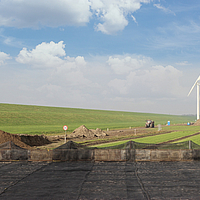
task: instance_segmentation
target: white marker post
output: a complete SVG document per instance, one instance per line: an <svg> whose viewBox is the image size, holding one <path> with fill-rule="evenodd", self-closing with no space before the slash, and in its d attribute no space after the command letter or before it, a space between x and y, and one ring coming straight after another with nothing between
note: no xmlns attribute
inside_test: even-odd
<svg viewBox="0 0 200 200"><path fill-rule="evenodd" d="M65 132L64 144L65 142L66 144L66 130L68 130L68 127L69 126L65 125L64 124L63 129Z"/></svg>

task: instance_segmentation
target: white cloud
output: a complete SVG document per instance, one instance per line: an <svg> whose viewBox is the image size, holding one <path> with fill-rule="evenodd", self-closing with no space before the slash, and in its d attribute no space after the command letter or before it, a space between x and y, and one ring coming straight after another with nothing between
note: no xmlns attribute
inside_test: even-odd
<svg viewBox="0 0 200 200"><path fill-rule="evenodd" d="M118 31L120 31L124 29L128 24L128 22L125 17L122 10L121 11L119 7L112 5L110 7L105 14L102 15L101 18L104 22L103 24L99 23L96 27L96 30L99 31L100 31L106 34L112 34Z"/></svg>
<svg viewBox="0 0 200 200"><path fill-rule="evenodd" d="M180 106L178 100L186 98L189 89L187 84L180 82L185 79L184 75L181 71L170 65L165 66L156 64L151 58L143 56L131 55L113 55L109 57L92 57L93 61L86 61L83 56L71 57L67 56L65 50L65 46L62 41L57 43L52 42L48 43L41 43L31 50L26 49L22 49L17 58L15 66L24 65L16 70L7 70L3 69L0 74L2 85L0 92L5 94L1 98L1 102L48 105L75 107L94 108L121 110L155 112L165 112L169 109L173 110L170 106L162 107L163 103L169 104L175 101L177 106ZM5 58L9 58L5 54L1 54Z"/></svg>
<svg viewBox="0 0 200 200"><path fill-rule="evenodd" d="M53 41L49 43L44 42L36 46L36 49L28 50L25 48L22 49L16 59L16 61L23 64L27 66L31 66L33 69L37 69L40 74L42 73L44 78L47 83L41 86L37 87L36 91L47 91L43 93L51 93L52 97L52 91L59 90L63 89L64 91L68 90L65 88L75 88L77 87L82 88L92 86L91 81L86 78L83 72L87 63L86 62L83 56L71 57L68 56L64 57L66 54L64 49L66 45L61 41L55 44ZM45 71L42 69L46 69ZM22 86L19 87L23 88Z"/></svg>
<svg viewBox="0 0 200 200"><path fill-rule="evenodd" d="M86 63L83 56L77 56L76 58L67 56L68 57L63 57L66 55L65 50L65 44L63 44L63 41L57 42L59 43L55 43L52 41L49 43L44 42L36 46L36 48L31 50L27 50L27 48L23 48L20 52L16 58L16 61L20 63L24 64L37 68L37 67L42 68L53 68L58 70L67 69L67 70L72 69L86 65Z"/></svg>
<svg viewBox="0 0 200 200"><path fill-rule="evenodd" d="M132 18L135 23L138 24L137 20L136 19L132 14L131 16Z"/></svg>
<svg viewBox="0 0 200 200"><path fill-rule="evenodd" d="M16 59L17 62L30 65L34 67L38 67L42 68L49 67L53 67L62 65L66 64L64 60L59 57L61 57L65 56L65 49L64 51L65 46L63 43L63 41L58 42L60 43L49 42L51 43L46 43L44 42L36 46L36 48L32 50L27 50L27 48L23 48L20 52Z"/></svg>
<svg viewBox="0 0 200 200"><path fill-rule="evenodd" d="M130 97L147 97L152 98L152 97L160 98L167 97L165 98L179 97L185 95L186 90L182 87L180 83L180 79L182 76L182 72L178 70L174 67L172 66L168 66L164 67L164 66L159 65L157 66L146 67L140 68L132 68L129 72L125 78L116 78L110 81L108 85L114 90L115 95L126 95Z"/></svg>
<svg viewBox="0 0 200 200"><path fill-rule="evenodd" d="M127 15L132 13L141 8L141 3L148 3L151 1L149 0L127 0L123 1L117 0L98 0L96 3L96 0L91 0L91 7L94 11L98 17L103 23L101 23L97 24L96 29L98 31L100 31L106 34L113 34L124 29L128 24L128 20L126 19Z"/></svg>
<svg viewBox="0 0 200 200"><path fill-rule="evenodd" d="M44 26L53 27L66 26L70 25L77 26L82 26L87 24L93 16L93 13L101 23L96 23L95 28L98 31L100 31L106 34L113 34L118 31L122 31L128 24L127 14L128 15L141 8L142 3L150 3L151 0L123 0L125 1L117 0L77 0L75 3L74 0L51 0L51 2L47 1L33 0L12 0L8 1L2 0L4 1L0 1L0 26L7 26L21 28L39 28ZM132 19L136 22L136 20Z"/></svg>
<svg viewBox="0 0 200 200"><path fill-rule="evenodd" d="M48 69L46 83L39 87L38 91L45 90L52 92L50 89L55 90L55 88L66 88L63 90L75 90L78 88L87 92L98 93L103 95L106 94L118 96L124 95L125 99L129 97L133 98L137 93L139 97L170 97L168 98L181 96L185 91L181 86L178 79L182 76L181 72L172 66L153 65L154 61L148 57L132 55L120 55L110 56L105 63L96 63L95 65L103 66L104 69L107 64L107 70L105 73L106 78L90 66L94 65L85 61L84 57L80 56L74 57L65 56L66 54L64 50L65 46L62 41L57 43L52 42L48 43L42 43L36 46L36 48L32 50L22 49L15 60L26 65L41 69Z"/></svg>
<svg viewBox="0 0 200 200"><path fill-rule="evenodd" d="M37 28L41 26L46 26L55 27L69 25L84 25L89 22L91 16L90 7L90 2L87 0L77 0L76 3L72 0L53 0L49 1L31 0L12 0L8 1L2 0L4 1L0 1L0 26L12 26L20 28L27 27L33 27Z"/></svg>
<svg viewBox="0 0 200 200"><path fill-rule="evenodd" d="M153 61L150 58L138 56L110 56L107 62L109 64L116 74L126 74L133 70L139 69L140 68L146 65L150 66L148 65Z"/></svg>
<svg viewBox="0 0 200 200"><path fill-rule="evenodd" d="M4 64L6 60L11 59L10 55L3 52L0 52L0 66Z"/></svg>
<svg viewBox="0 0 200 200"><path fill-rule="evenodd" d="M188 61L182 61L184 62L176 63L176 65L184 66L191 65Z"/></svg>
<svg viewBox="0 0 200 200"><path fill-rule="evenodd" d="M182 77L182 72L177 69L174 67L169 65L165 67L160 65L156 66L152 66L152 68L145 74L144 79L145 84L149 87L150 91L157 95L161 97L178 97L184 95L184 90L182 86L180 84L180 77Z"/></svg>
<svg viewBox="0 0 200 200"><path fill-rule="evenodd" d="M175 15L176 15L174 12L169 9L164 7L165 6L161 6L160 4L154 4L155 7L165 12L165 13L169 13Z"/></svg>

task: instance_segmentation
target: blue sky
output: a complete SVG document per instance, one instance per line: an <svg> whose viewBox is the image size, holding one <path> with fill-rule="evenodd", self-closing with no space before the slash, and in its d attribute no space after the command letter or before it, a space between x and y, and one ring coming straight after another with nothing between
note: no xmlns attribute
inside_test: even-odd
<svg viewBox="0 0 200 200"><path fill-rule="evenodd" d="M20 0L0 0L0 85L0 103L10 103L68 107L146 112L174 114L196 114L196 90L187 98L188 92L199 75L200 53L200 3L196 0L189 1L183 0L122 0L39 0Z"/></svg>

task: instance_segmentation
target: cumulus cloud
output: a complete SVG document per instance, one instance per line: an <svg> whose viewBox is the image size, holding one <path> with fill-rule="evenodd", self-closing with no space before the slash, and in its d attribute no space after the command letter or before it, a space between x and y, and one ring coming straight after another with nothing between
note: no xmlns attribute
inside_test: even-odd
<svg viewBox="0 0 200 200"><path fill-rule="evenodd" d="M20 63L24 64L37 68L37 67L42 68L52 68L60 70L63 69L72 69L77 67L78 66L84 66L86 63L83 56L72 57L66 56L65 49L65 44L63 44L63 41L56 43L52 41L49 43L44 42L36 46L36 48L31 50L27 50L27 48L23 48L20 52L16 58L16 61Z"/></svg>
<svg viewBox="0 0 200 200"><path fill-rule="evenodd" d="M107 62L111 67L113 71L117 74L125 74L129 73L129 72L140 68L146 65L150 66L149 65L150 62L151 64L152 60L150 58L138 56L110 56Z"/></svg>
<svg viewBox="0 0 200 200"><path fill-rule="evenodd" d="M143 78L144 81L150 91L157 95L161 97L174 97L181 96L183 95L182 91L184 91L182 86L180 84L180 80L179 80L182 76L182 72L174 67L170 65L166 66L166 67L159 65L155 66L152 66L152 68L150 70L146 71L145 75Z"/></svg>
<svg viewBox="0 0 200 200"><path fill-rule="evenodd" d="M0 26L7 26L21 28L39 28L44 26L53 27L66 26L70 25L77 26L81 26L85 25L89 22L92 17L96 16L95 19L99 20L101 23L96 22L95 28L96 30L106 34L113 34L124 29L128 25L128 21L127 16L132 13L139 9L143 3L150 3L151 0L123 0L125 1L117 0L77 0L75 4L73 0L51 0L50 4L49 1L31 0L9 0L11 1L2 0L0 3ZM135 22L137 21L132 17Z"/></svg>
<svg viewBox="0 0 200 200"><path fill-rule="evenodd" d="M89 86L91 82L85 77L83 72L85 68L83 67L87 64L83 56L72 57L66 56L65 49L65 44L61 41L56 43L52 42L48 43L43 42L35 47L35 49L29 50L25 48L22 49L16 59L17 62L36 69L41 70L46 69L46 73L48 73L48 77L47 82L49 83L38 87L37 91L42 91L46 90L51 92L62 87L77 87L81 88L82 87Z"/></svg>
<svg viewBox="0 0 200 200"><path fill-rule="evenodd" d="M107 12L102 15L101 18L104 22L103 24L101 23L100 23L96 26L96 30L99 31L100 31L106 34L112 34L118 31L120 31L124 29L128 24L128 22L125 17L122 10L120 10L120 8L112 5L111 8L108 9Z"/></svg>
<svg viewBox="0 0 200 200"><path fill-rule="evenodd" d="M131 59L130 57L126 57L122 59L116 58L112 60L112 64L111 66L116 73L121 75L125 73L126 75L125 77L115 78L108 83L108 86L113 90L114 94L119 96L121 95L125 95L130 97L134 97L136 95L142 97L148 96L149 97L155 97L160 98L167 97L169 98L183 96L185 92L184 88L180 85L180 79L182 76L182 72L178 70L174 67L169 65L165 67L165 66L158 65L146 66L145 63L150 58L143 58L143 60L137 59ZM126 60L132 61L127 66Z"/></svg>
<svg viewBox="0 0 200 200"><path fill-rule="evenodd" d="M98 23L95 28L98 31L100 31L106 34L113 34L124 29L128 24L128 20L126 19L127 15L132 13L139 9L141 9L140 8L142 4L140 3L148 3L151 1L149 0L127 0L123 1L117 0L101 0L95 1L97 0L91 0L91 9L93 9L95 13L96 11L96 15L102 22L103 23Z"/></svg>
<svg viewBox="0 0 200 200"><path fill-rule="evenodd" d="M65 64L65 62L61 57L65 56L65 49L64 51L65 46L62 41L55 43L53 41L49 43L44 42L36 46L36 48L32 50L27 50L27 48L23 48L20 52L16 59L17 62L30 65L34 67L38 67L42 68L49 67L53 67L63 65Z"/></svg>
<svg viewBox="0 0 200 200"><path fill-rule="evenodd" d="M52 42L48 43L42 43L36 46L35 49L29 50L25 48L22 49L16 59L16 61L37 69L48 69L48 77L47 82L38 88L38 91L46 90L52 93L52 90L63 88L73 90L83 90L94 93L97 91L104 96L107 94L120 97L122 95L126 98L130 97L133 98L135 93L142 97L148 96L151 97L168 97L181 96L183 93L179 91L184 91L179 82L179 79L182 75L182 73L174 67L169 65L169 66L154 65L154 61L149 57L133 55L119 55L111 56L103 63L96 63L96 68L90 67L94 64L85 61L85 58L81 56L73 57L66 56L65 49L65 44L61 41L57 43ZM107 70L104 74L106 78L99 74L97 65Z"/></svg>
<svg viewBox="0 0 200 200"><path fill-rule="evenodd" d="M109 57L103 57L99 58L94 56L89 61L82 56L72 57L66 55L64 42L59 42L41 43L33 49L22 49L16 59L16 64L19 68L6 74L6 71L2 71L0 75L3 85L0 92L7 91L1 101L8 102L13 98L13 103L49 105L75 107L94 108L122 110L126 109L134 111L156 111L158 105L163 105L163 100L167 103L175 99L183 99L187 94L189 89L181 84L181 80L184 79L182 72L173 66L169 65L165 66L156 64L151 58L143 56L133 55L112 55ZM4 61L9 55L0 53L0 59L3 54ZM168 108L162 108L163 111ZM23 68L19 67L23 64ZM149 106L152 109L148 110Z"/></svg>
<svg viewBox="0 0 200 200"><path fill-rule="evenodd" d="M0 66L4 64L6 60L11 59L10 55L3 52L0 52Z"/></svg>

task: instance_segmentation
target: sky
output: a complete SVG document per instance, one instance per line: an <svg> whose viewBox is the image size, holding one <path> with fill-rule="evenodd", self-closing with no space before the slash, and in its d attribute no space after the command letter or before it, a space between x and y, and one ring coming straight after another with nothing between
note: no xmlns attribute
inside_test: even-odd
<svg viewBox="0 0 200 200"><path fill-rule="evenodd" d="M198 0L87 0L0 0L0 103L4 103L34 105L64 107L139 112L183 115L196 114L196 87L188 98L190 89L200 74L200 4Z"/></svg>

